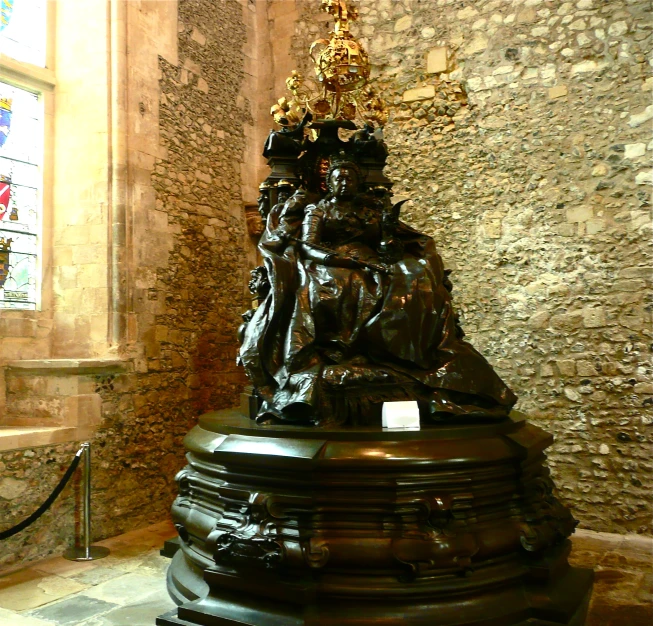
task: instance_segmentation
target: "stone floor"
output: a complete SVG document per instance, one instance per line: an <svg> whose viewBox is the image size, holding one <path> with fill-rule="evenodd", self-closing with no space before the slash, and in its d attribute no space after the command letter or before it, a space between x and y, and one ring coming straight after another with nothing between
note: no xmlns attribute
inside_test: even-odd
<svg viewBox="0 0 653 626"><path fill-rule="evenodd" d="M104 559L85 563L68 561L59 557L36 563L27 568L0 577L0 626L153 626L155 618L175 607L165 590L165 571L170 561L158 553L164 541L176 534L170 522L163 522L139 531L135 531L99 543L110 548L111 554ZM596 568L596 581L587 626L653 626L653 610L651 594L653 583L653 539L636 536L625 536L579 531L574 537L573 565Z"/></svg>
<svg viewBox="0 0 653 626"><path fill-rule="evenodd" d="M163 542L177 534L171 523L163 522L141 530L135 531L98 543L111 549L110 555L100 560L89 562L73 562L60 557L34 563L29 567L0 577L0 626L153 626L157 616L169 611L175 606L166 592L165 573L171 560L159 555Z"/></svg>

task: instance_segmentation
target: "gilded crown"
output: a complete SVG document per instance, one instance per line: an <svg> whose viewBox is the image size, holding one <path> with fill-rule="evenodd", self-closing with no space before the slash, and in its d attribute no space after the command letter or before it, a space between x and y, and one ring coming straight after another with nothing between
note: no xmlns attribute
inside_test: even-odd
<svg viewBox="0 0 653 626"><path fill-rule="evenodd" d="M321 10L331 14L334 20L334 29L330 34L330 39L318 39L311 45L309 54L314 64L316 80L312 81L306 79L295 69L285 82L291 96L281 98L271 107L271 113L278 124L288 127L297 127L309 112L314 120L358 121L367 124L383 126L387 121L388 115L381 97L369 83L371 67L368 55L363 46L349 32L349 23L358 18L358 11L352 2L345 0L321 0Z"/></svg>

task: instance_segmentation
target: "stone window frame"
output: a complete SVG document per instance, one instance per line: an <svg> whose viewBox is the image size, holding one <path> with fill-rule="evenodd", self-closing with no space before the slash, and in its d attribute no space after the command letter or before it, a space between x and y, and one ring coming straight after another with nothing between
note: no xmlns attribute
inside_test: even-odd
<svg viewBox="0 0 653 626"><path fill-rule="evenodd" d="M43 236L51 227L53 199L53 158L54 136L54 93L56 86L56 80L54 67L55 7L53 2L46 2L46 32L45 63L44 67L21 61L0 52L0 79L16 87L37 94L43 105L43 146L40 215L37 230L37 236L36 311L41 311L45 300L48 304L51 293L48 283L43 277L49 275L51 262L51 251L47 238ZM3 313L10 311L26 311L30 309L14 308L16 309L3 309Z"/></svg>
<svg viewBox="0 0 653 626"><path fill-rule="evenodd" d="M61 295L54 278L57 267L55 247L57 212L67 210L67 202L62 202L60 189L70 183L68 167L61 166L72 149L63 141L55 140L55 126L59 125L59 114L66 115L70 99L86 95L83 103L92 110L94 102L105 105L108 92L116 103L123 94L111 92L121 76L107 86L107 92L99 92L96 85L89 91L85 83L71 83L71 72L75 72L72 50L68 45L79 23L61 18L61 11L70 18L70 5L47 1L46 50L45 68L14 59L0 52L0 78L11 84L37 93L43 98L44 120L42 203L40 250L39 295L36 310L8 309L0 311L0 315L13 324L32 323L49 332L36 349L27 352L29 356L7 357L0 352L0 452L90 439L99 427L102 417L102 398L97 388L99 380L131 371L133 366L131 361L116 356L115 346L122 338L119 332L104 331L96 349L81 349L79 358L52 358L54 300ZM125 9L120 0L109 0L108 5L97 5L94 15L99 28L107 30L106 50L110 56L110 63L124 67L127 52L124 46ZM15 387L33 396L36 410L13 410L11 380L21 379ZM106 66L108 59L102 55L87 59L86 69ZM45 405L49 400L61 407L61 411L50 416L47 410L39 411L37 404ZM111 310L107 307L102 325L105 329L111 316ZM32 335L13 335L10 330L6 337L17 337L26 342ZM105 164L105 172L117 167L115 162ZM65 57L62 66L58 66L63 49ZM110 126L107 133L116 132Z"/></svg>

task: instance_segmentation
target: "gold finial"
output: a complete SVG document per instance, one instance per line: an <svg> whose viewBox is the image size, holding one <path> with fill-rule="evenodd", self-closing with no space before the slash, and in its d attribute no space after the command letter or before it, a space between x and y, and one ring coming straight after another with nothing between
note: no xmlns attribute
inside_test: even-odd
<svg viewBox="0 0 653 626"><path fill-rule="evenodd" d="M296 127L308 111L317 120L361 121L368 124L385 125L388 116L381 98L368 83L371 69L367 53L361 44L350 33L348 24L358 18L358 9L348 0L321 0L321 10L333 15L335 24L330 39L319 39L310 46L310 54L315 66L317 84L310 85L296 70L285 82L293 98L281 98L272 108L271 113L278 124L288 127Z"/></svg>
<svg viewBox="0 0 653 626"><path fill-rule="evenodd" d="M321 6L321 10L334 16L335 26L334 31L336 35L349 33L349 21L355 21L358 17L358 11L355 6L347 3L346 0L322 0Z"/></svg>

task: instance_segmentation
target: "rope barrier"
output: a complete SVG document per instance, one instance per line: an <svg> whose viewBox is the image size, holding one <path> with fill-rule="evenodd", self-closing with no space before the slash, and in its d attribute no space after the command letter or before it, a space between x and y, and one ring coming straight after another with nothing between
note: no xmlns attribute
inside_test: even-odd
<svg viewBox="0 0 653 626"><path fill-rule="evenodd" d="M81 457L85 448L83 445L76 454L69 467L60 481L48 498L45 501L36 511L24 520L15 526L4 531L0 532L0 540L6 539L22 531L44 514L50 507L63 490L77 468L80 462Z"/></svg>

